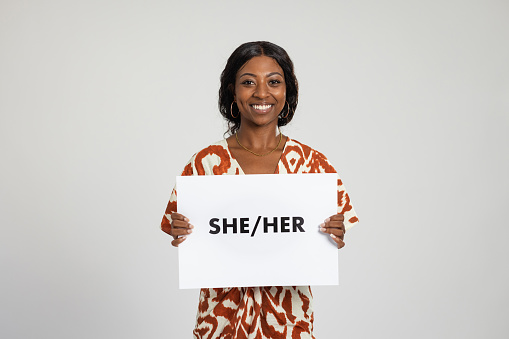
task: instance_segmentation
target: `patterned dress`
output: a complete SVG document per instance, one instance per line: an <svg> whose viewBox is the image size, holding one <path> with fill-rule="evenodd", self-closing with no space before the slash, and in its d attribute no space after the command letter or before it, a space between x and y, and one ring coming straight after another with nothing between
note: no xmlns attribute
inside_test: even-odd
<svg viewBox="0 0 509 339"><path fill-rule="evenodd" d="M313 338L313 323L312 294L309 286L272 286L270 287L223 288L201 288L196 325L193 333L195 338L255 339L274 338L297 338L304 339ZM222 140L196 153L186 165L182 175L244 175L243 171L230 151L226 140ZM288 138L274 174L307 173L337 173L323 154L295 140ZM344 214L346 230L359 222L342 183L338 176L338 213ZM162 221L163 225L171 224L171 213L177 212L177 194L174 188Z"/></svg>

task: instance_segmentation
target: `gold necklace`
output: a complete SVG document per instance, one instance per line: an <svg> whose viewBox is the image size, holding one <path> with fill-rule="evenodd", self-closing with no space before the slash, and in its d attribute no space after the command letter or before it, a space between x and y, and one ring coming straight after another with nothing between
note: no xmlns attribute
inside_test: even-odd
<svg viewBox="0 0 509 339"><path fill-rule="evenodd" d="M274 151L278 149L281 143L282 139L282 134L280 130L278 129L280 136L279 141L276 147L267 153L263 154L258 154L242 145L239 140L236 131L235 136L237 141L240 146L247 151L255 155L260 157L269 155L273 153Z"/></svg>

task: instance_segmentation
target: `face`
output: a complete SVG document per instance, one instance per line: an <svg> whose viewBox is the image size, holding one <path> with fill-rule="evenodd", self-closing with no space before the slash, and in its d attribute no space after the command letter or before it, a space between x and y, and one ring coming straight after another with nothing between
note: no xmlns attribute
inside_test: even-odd
<svg viewBox="0 0 509 339"><path fill-rule="evenodd" d="M251 59L237 72L235 86L235 95L234 99L240 111L242 126L251 125L261 126L273 124L277 125L277 121L278 115L284 107L286 100L286 87L283 70L275 60L266 56L258 56Z"/></svg>

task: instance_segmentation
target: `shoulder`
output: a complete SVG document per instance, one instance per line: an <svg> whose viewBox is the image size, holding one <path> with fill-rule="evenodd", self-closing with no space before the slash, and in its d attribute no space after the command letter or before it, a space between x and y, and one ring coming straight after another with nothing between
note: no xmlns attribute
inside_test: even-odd
<svg viewBox="0 0 509 339"><path fill-rule="evenodd" d="M229 153L228 146L225 139L223 139L214 143L213 143L199 151L200 152L195 153L193 157L202 158L208 155L216 155L221 157L225 157L227 154L229 158Z"/></svg>
<svg viewBox="0 0 509 339"><path fill-rule="evenodd" d="M228 170L231 166L231 157L226 140L223 139L214 143L213 143L194 154L189 161L184 170L183 175L198 175L223 174L219 172Z"/></svg>
<svg viewBox="0 0 509 339"><path fill-rule="evenodd" d="M300 149L305 157L312 156L312 155L319 156L325 158L326 158L324 154L323 154L317 150L303 143L289 137L288 136L287 146L288 146L294 149Z"/></svg>
<svg viewBox="0 0 509 339"><path fill-rule="evenodd" d="M285 148L284 157L284 161L297 162L303 167L303 172L310 173L337 173L324 154L303 143L288 137L287 143Z"/></svg>

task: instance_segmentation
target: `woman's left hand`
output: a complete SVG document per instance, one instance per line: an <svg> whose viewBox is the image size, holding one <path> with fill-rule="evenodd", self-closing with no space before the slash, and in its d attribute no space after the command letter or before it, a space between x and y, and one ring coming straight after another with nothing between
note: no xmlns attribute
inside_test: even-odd
<svg viewBox="0 0 509 339"><path fill-rule="evenodd" d="M345 246L344 237L346 230L343 222L345 217L341 214L335 214L324 221L320 226L320 230L324 233L329 234L336 243L338 248L339 249Z"/></svg>

